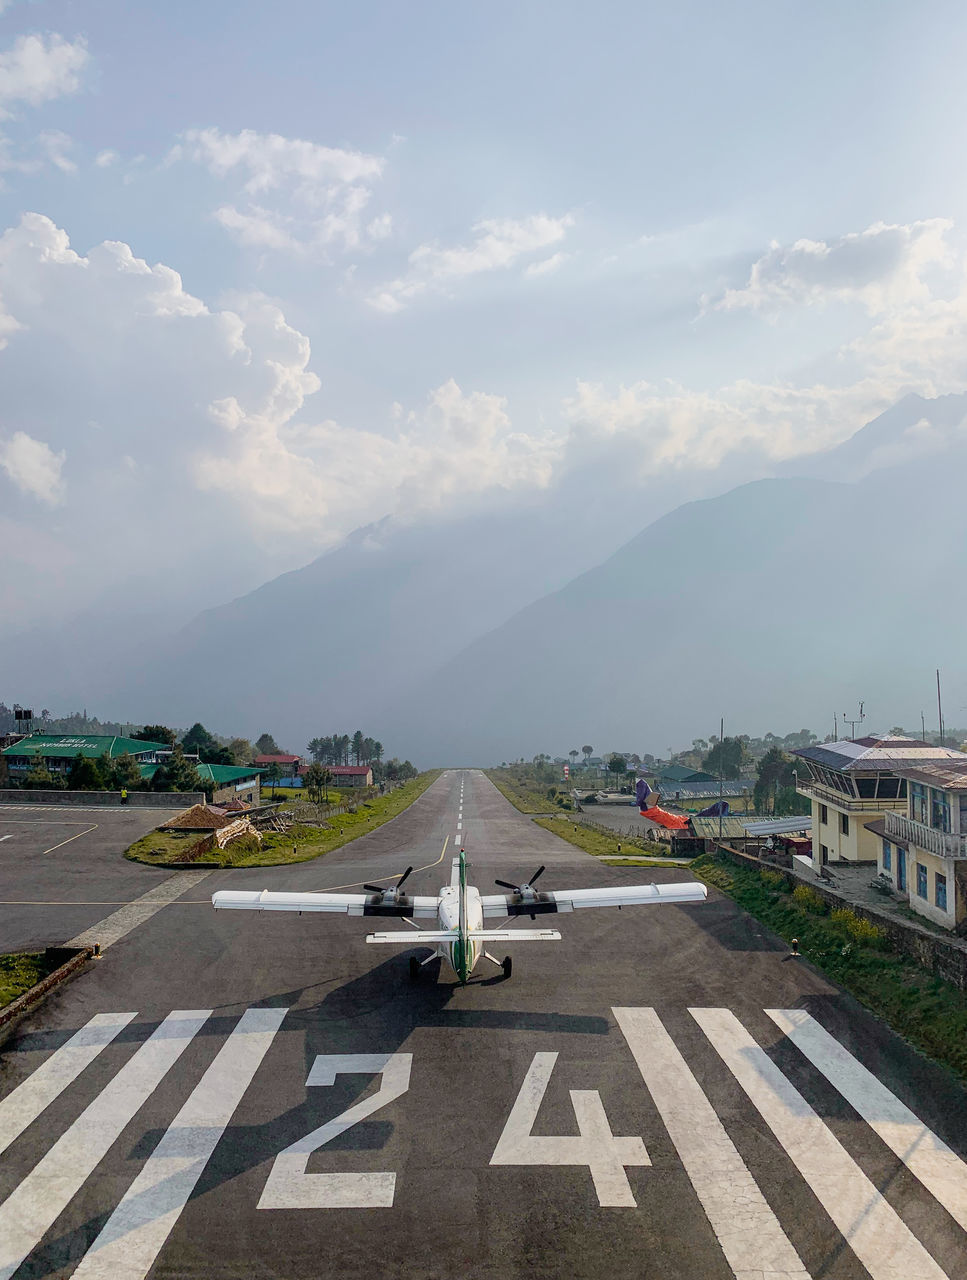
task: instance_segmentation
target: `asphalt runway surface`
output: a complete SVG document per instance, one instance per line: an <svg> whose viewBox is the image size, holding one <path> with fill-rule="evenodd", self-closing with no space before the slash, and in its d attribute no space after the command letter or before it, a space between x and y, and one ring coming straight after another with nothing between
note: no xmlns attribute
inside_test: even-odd
<svg viewBox="0 0 967 1280"><path fill-rule="evenodd" d="M491 892L495 876L518 883L544 862L547 889L679 879L688 872L606 867L517 814L479 771L448 771L401 817L318 862L168 880L120 859L127 828L90 850L97 900L114 904L157 892L165 900L140 919L118 905L78 907L84 837L51 853L44 835L11 864L0 842L0 943L12 936L62 943L78 928L110 939L103 958L53 996L3 1049L0 1079L0 1277L526 1277L657 1277L759 1280L964 1277L967 1254L967 1098L960 1088L714 890L705 904L582 911L553 918L564 940L516 945L511 979L484 961L465 988L434 963L413 986L407 978L408 956L425 954L417 935L397 952L364 943L371 919L212 911L208 900L215 888L334 889L391 877L413 863L412 893L434 892L447 881L457 838L465 841L474 885ZM49 887L52 907L15 907Z"/></svg>

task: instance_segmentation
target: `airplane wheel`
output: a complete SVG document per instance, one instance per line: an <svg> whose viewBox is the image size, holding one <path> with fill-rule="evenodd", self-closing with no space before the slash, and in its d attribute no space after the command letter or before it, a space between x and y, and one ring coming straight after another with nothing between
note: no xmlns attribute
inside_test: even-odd
<svg viewBox="0 0 967 1280"><path fill-rule="evenodd" d="M513 966L512 957L506 956L502 962L502 970L505 979L509 979L512 975L512 970Z"/></svg>
<svg viewBox="0 0 967 1280"><path fill-rule="evenodd" d="M421 966L419 960L415 957L409 957L409 977L412 982L418 981Z"/></svg>

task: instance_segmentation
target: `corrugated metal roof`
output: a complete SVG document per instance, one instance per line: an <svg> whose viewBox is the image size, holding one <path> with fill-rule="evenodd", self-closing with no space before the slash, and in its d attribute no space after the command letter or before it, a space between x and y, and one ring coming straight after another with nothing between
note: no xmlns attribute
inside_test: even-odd
<svg viewBox="0 0 967 1280"><path fill-rule="evenodd" d="M34 734L4 749L2 754L13 756L40 756L46 758L74 758L79 754L86 758L96 758L106 753L111 760L124 753L135 755L169 750L169 744L154 743L112 735L46 735Z"/></svg>
<svg viewBox="0 0 967 1280"><path fill-rule="evenodd" d="M802 831L810 831L812 827L812 820L810 815L805 815L761 820L745 821L745 828L750 836L762 836L776 834L787 834Z"/></svg>
<svg viewBox="0 0 967 1280"><path fill-rule="evenodd" d="M963 758L961 752L909 739L884 737L878 739L842 740L796 750L793 755L842 772L899 772L905 766L909 767L930 761Z"/></svg>
<svg viewBox="0 0 967 1280"><path fill-rule="evenodd" d="M739 817L735 815L725 815L720 819L716 817L691 817L690 825L696 836L703 839L717 839L721 836L727 838L745 839L747 835L744 823L749 819Z"/></svg>
<svg viewBox="0 0 967 1280"><path fill-rule="evenodd" d="M896 771L906 778L941 789L967 790L967 756L959 752L960 760L938 763L926 763L905 769L899 769Z"/></svg>

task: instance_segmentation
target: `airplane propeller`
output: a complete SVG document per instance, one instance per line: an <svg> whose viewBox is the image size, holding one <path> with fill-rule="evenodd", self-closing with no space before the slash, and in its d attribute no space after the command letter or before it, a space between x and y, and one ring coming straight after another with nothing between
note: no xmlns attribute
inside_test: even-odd
<svg viewBox="0 0 967 1280"><path fill-rule="evenodd" d="M498 879L495 880L495 884L501 887L511 889L523 898L528 890L532 890L533 885L546 869L542 864L531 877L529 881L521 885L517 885Z"/></svg>
<svg viewBox="0 0 967 1280"><path fill-rule="evenodd" d="M381 899L393 901L405 896L401 891L403 885L412 872L414 868L410 865L400 877L395 886L388 887L365 884L362 887L369 892L380 895Z"/></svg>

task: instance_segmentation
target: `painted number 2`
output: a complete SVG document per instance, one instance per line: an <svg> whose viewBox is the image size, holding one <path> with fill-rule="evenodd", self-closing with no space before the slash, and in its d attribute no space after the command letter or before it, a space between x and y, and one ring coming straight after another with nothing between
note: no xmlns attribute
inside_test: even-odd
<svg viewBox="0 0 967 1280"><path fill-rule="evenodd" d="M570 1090L570 1095L579 1131L578 1137L554 1137L532 1136L532 1131L558 1056L554 1051L535 1055L490 1161L491 1165L542 1165L585 1166L589 1169L600 1205L604 1207L635 1207L636 1203L624 1167L649 1166L651 1162L640 1137L615 1137L612 1132L599 1093L595 1091Z"/></svg>
<svg viewBox="0 0 967 1280"><path fill-rule="evenodd" d="M412 1053L321 1055L316 1057L306 1082L307 1086L332 1086L339 1074L380 1074L379 1090L292 1144L276 1157L258 1205L260 1209L356 1208L387 1208L393 1205L396 1177L394 1172L310 1174L306 1172L309 1155L407 1092L410 1080Z"/></svg>

